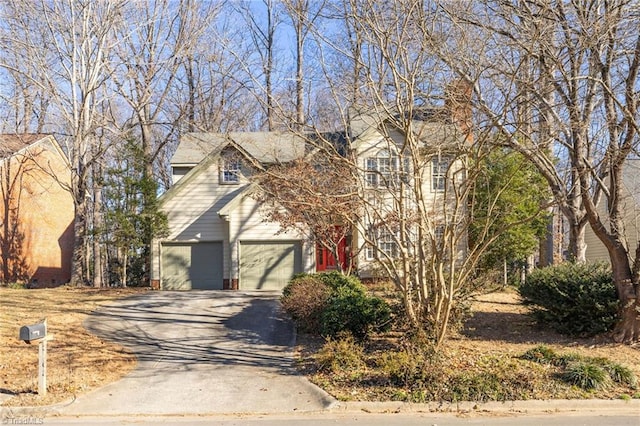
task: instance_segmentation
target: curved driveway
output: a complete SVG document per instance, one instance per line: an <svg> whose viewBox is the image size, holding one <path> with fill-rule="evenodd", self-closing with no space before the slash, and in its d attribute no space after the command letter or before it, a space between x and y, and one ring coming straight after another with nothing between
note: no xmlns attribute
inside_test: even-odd
<svg viewBox="0 0 640 426"><path fill-rule="evenodd" d="M137 368L121 380L79 397L75 402L62 410L62 414L94 415L101 414L153 414L264 413L323 410L335 402L331 397L298 374L294 368L292 352L295 336L292 324L280 312L277 293L213 291L193 291L189 292L151 292L122 300L103 308L89 317L85 326L92 332L130 347L138 357Z"/></svg>

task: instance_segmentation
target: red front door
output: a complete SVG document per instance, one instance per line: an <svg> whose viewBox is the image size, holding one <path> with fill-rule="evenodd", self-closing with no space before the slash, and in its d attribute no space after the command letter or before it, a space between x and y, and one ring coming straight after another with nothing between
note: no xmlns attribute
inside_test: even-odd
<svg viewBox="0 0 640 426"><path fill-rule="evenodd" d="M337 269L337 264L336 259L331 250L318 243L316 246L316 272L328 271ZM338 253L340 265L343 271L347 269L346 238L342 237L338 243Z"/></svg>

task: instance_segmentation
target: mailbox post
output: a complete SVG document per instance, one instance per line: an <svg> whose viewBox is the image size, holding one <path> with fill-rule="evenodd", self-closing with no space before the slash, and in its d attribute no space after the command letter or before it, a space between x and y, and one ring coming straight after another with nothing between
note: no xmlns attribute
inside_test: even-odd
<svg viewBox="0 0 640 426"><path fill-rule="evenodd" d="M38 370L38 394L41 396L45 396L47 392L46 376L47 362L47 341L52 339L52 336L47 334L47 321L45 318L42 322L37 324L20 327L19 338L29 344L33 342L38 342L39 349Z"/></svg>

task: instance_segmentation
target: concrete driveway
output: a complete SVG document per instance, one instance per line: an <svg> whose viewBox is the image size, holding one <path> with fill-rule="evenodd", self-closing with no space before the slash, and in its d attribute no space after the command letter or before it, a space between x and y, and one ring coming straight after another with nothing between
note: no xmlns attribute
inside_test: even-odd
<svg viewBox="0 0 640 426"><path fill-rule="evenodd" d="M119 381L78 397L75 402L59 411L64 415L103 415L150 414L167 415L219 413L278 413L322 410L333 404L335 400L297 373L293 365L292 351L295 338L293 325L280 312L277 293L213 291L192 291L188 292L152 292L122 300L101 310L89 317L86 324L89 330L101 336L121 343L135 351L139 362L135 370Z"/></svg>

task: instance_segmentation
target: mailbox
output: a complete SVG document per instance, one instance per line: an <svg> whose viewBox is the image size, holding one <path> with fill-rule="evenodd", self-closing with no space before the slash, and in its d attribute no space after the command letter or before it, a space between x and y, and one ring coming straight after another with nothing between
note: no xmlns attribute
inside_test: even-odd
<svg viewBox="0 0 640 426"><path fill-rule="evenodd" d="M47 333L46 323L45 322L37 324L22 326L19 332L19 338L27 343L31 343L31 341L35 341L40 340L45 338Z"/></svg>

